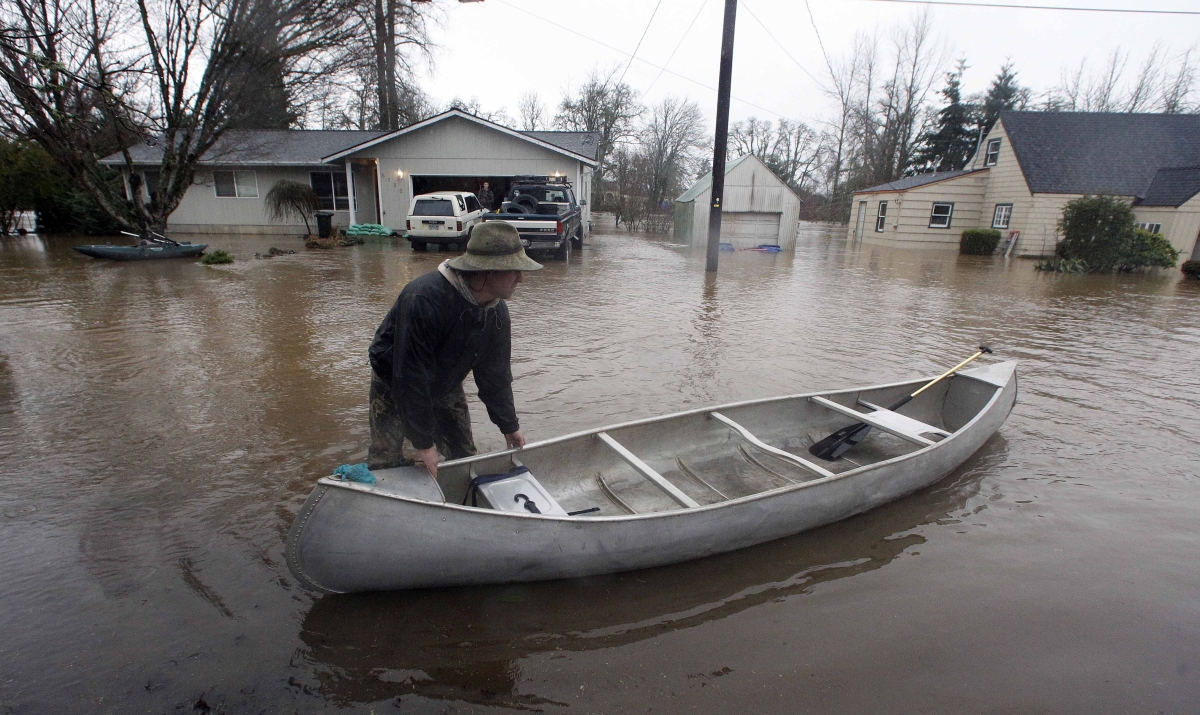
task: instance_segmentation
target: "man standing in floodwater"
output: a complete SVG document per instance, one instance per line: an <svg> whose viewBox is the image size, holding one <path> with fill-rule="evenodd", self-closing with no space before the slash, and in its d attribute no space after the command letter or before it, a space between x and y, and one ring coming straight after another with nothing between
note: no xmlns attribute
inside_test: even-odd
<svg viewBox="0 0 1200 715"><path fill-rule="evenodd" d="M474 228L465 254L443 262L436 270L408 282L378 329L369 350L372 373L369 415L371 440L367 460L368 469L379 469L413 464L401 453L405 437L415 447L418 461L436 476L439 453L454 460L476 454L463 384L467 372L472 372L491 421L503 432L508 448L523 448L525 441L516 415L512 390L510 319L505 299L511 298L524 272L543 268L526 255L516 229L507 223L487 222Z"/></svg>
<svg viewBox="0 0 1200 715"><path fill-rule="evenodd" d="M484 181L477 197L485 210L490 211L493 209L494 199L494 194L490 188L489 182Z"/></svg>

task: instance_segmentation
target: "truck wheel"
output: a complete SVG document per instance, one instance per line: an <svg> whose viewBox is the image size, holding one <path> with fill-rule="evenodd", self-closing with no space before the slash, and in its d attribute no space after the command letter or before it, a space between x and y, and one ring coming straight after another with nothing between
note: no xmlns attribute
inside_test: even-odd
<svg viewBox="0 0 1200 715"><path fill-rule="evenodd" d="M426 250L426 243L421 241L412 241L412 249L415 251L422 251Z"/></svg>
<svg viewBox="0 0 1200 715"><path fill-rule="evenodd" d="M562 261L566 261L569 259L571 251L571 246L572 240L567 239L562 241L562 242L555 252L555 258Z"/></svg>

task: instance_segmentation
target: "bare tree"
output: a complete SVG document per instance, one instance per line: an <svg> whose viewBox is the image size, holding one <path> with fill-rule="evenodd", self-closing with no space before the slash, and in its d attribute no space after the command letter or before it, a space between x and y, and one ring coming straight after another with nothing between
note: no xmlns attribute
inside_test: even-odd
<svg viewBox="0 0 1200 715"><path fill-rule="evenodd" d="M1192 56L1195 49L1193 46L1180 56L1178 68L1173 76L1165 75L1163 79L1160 108L1163 113L1174 114L1195 111L1194 105L1188 105L1188 98L1192 91L1196 76L1196 69L1192 61Z"/></svg>
<svg viewBox="0 0 1200 715"><path fill-rule="evenodd" d="M123 2L53 0L9 0L0 8L0 71L7 91L0 94L0 121L10 133L37 141L118 223L139 230L161 230L191 184L198 161L229 129L231 107L248 104L255 87L242 81L248 72L282 69L285 74L306 56L342 34L343 10L336 1L306 0L175 0ZM143 201L143 184L129 148L135 139L151 142L162 153L152 186L146 186L149 201ZM134 195L130 198L99 160L118 148ZM269 29L273 42L260 50L263 28Z"/></svg>
<svg viewBox="0 0 1200 715"><path fill-rule="evenodd" d="M455 97L447 104L447 109L457 109L489 121L506 126L510 126L514 123L503 107L497 110L487 110L483 108L481 102L477 97L473 97L469 100L464 100L459 97Z"/></svg>
<svg viewBox="0 0 1200 715"><path fill-rule="evenodd" d="M520 128L525 131L536 131L546 129L545 108L537 92L531 91L522 95L518 104L518 109Z"/></svg>
<svg viewBox="0 0 1200 715"><path fill-rule="evenodd" d="M733 157L751 154L763 159L767 156L774 139L774 126L771 120L764 120L753 117L746 120L734 122L730 128L728 137L729 145L729 156Z"/></svg>
<svg viewBox="0 0 1200 715"><path fill-rule="evenodd" d="M600 190L608 167L608 156L615 144L633 136L635 132L634 122L645 110L638 101L636 92L627 84L620 82L618 74L619 66L606 71L595 68L589 73L587 81L575 92L565 91L553 123L558 129L595 132L598 136L597 147L597 166L594 172L592 185L594 191Z"/></svg>
<svg viewBox="0 0 1200 715"><path fill-rule="evenodd" d="M1077 66L1062 72L1059 84L1045 93L1042 107L1049 111L1132 112L1158 111L1169 114L1195 111L1196 107L1188 101L1196 79L1196 70L1191 47L1171 61L1162 43L1157 43L1150 48L1136 75L1126 82L1125 71L1131 55L1119 47L1112 51L1103 65L1093 71L1085 57Z"/></svg>
<svg viewBox="0 0 1200 715"><path fill-rule="evenodd" d="M682 188L685 181L691 178L700 150L705 143L704 118L698 104L692 100L668 96L650 108L646 123L640 134L642 149L648 165L648 181L645 193L648 209L654 211L666 200L674 197Z"/></svg>

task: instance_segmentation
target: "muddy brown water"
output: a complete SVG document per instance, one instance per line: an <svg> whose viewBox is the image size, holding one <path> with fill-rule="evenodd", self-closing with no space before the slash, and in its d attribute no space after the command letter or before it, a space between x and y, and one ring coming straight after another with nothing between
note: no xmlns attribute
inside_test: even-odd
<svg viewBox="0 0 1200 715"><path fill-rule="evenodd" d="M808 226L794 254L723 253L719 278L707 282L701 257L644 236L600 232L566 265L552 262L521 285L513 302L515 394L525 433L533 439L707 404L934 374L986 342L1020 363L1020 401L1006 424L967 464L935 487L846 522L755 548L669 568L575 581L344 597L317 597L297 587L283 562L283 536L316 478L365 455L368 341L402 285L446 257L378 239L354 248L306 252L293 238L217 237L208 241L239 256L232 266L205 267L189 261L112 264L75 254L67 237L0 238L0 713L345 712L912 712L1200 712L1200 284L1169 273L1141 276L1056 276L1036 273L1030 262L846 245L841 229ZM472 400L479 448L498 449L502 439ZM298 250L295 255L254 260L271 245Z"/></svg>

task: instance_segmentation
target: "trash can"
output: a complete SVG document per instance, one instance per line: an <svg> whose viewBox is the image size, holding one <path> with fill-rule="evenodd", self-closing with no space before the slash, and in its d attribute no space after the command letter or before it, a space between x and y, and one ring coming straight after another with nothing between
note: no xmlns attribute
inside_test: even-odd
<svg viewBox="0 0 1200 715"><path fill-rule="evenodd" d="M329 238L332 230L332 222L333 212L325 211L318 211L314 213L316 219L319 238Z"/></svg>

